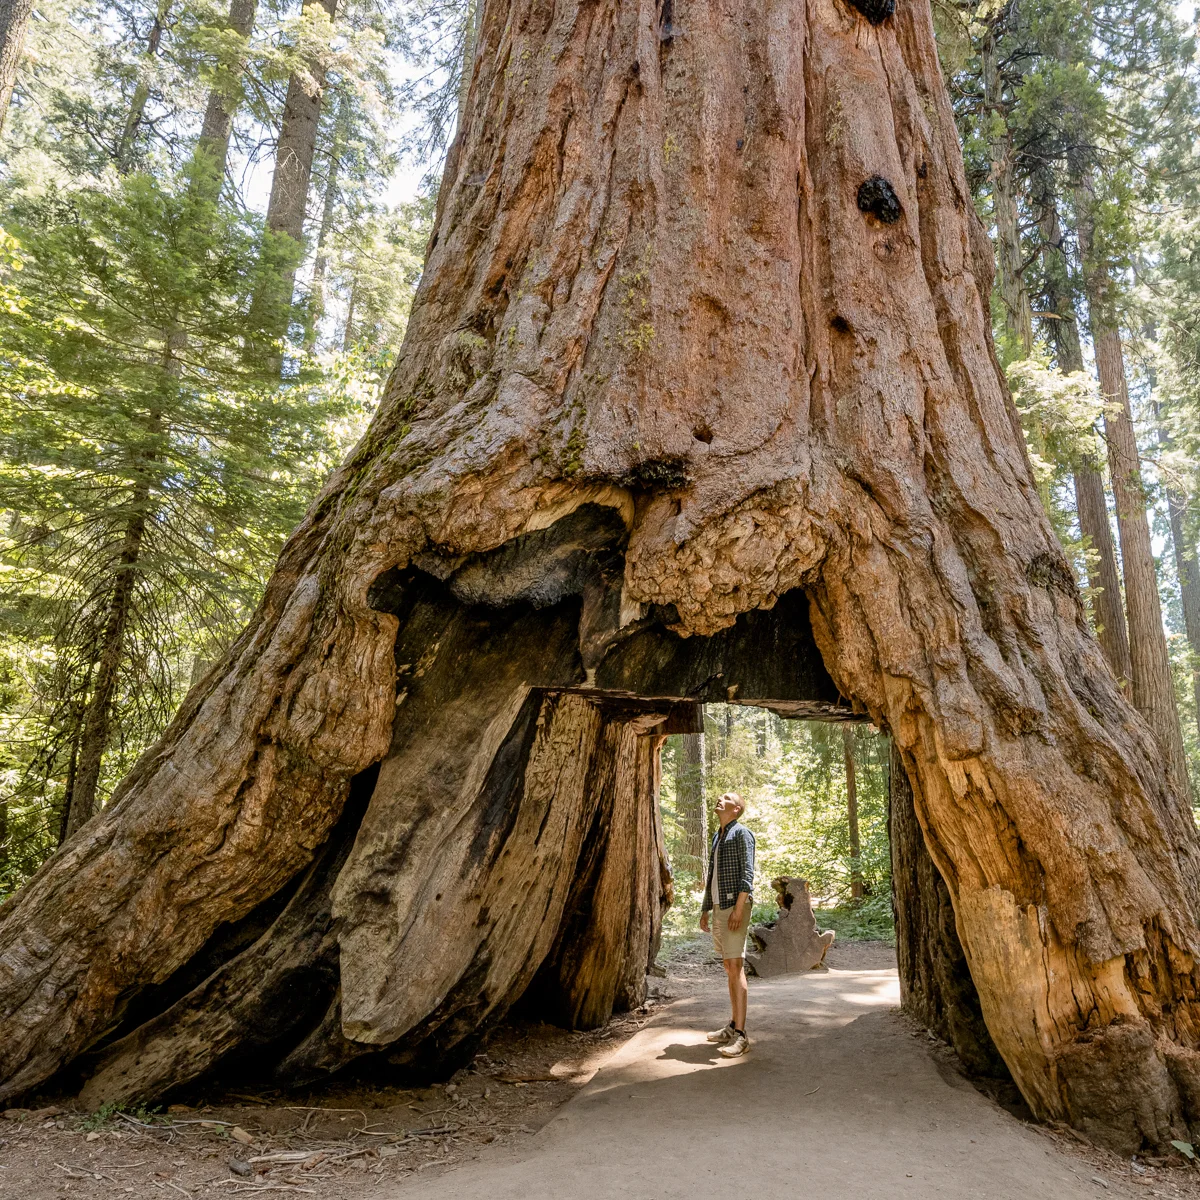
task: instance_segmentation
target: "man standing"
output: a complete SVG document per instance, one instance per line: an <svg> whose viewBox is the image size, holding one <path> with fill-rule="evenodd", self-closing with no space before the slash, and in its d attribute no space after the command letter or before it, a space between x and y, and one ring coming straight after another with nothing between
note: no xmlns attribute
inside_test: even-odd
<svg viewBox="0 0 1200 1200"><path fill-rule="evenodd" d="M745 1032L748 988L744 967L745 950L750 917L755 856L755 837L739 820L746 808L738 793L725 793L720 798L715 809L720 825L712 841L708 874L700 921L701 931L710 932L710 908L712 912L711 934L726 971L733 1017L728 1025L707 1035L709 1042L720 1044L719 1054L731 1058L745 1054L751 1046Z"/></svg>

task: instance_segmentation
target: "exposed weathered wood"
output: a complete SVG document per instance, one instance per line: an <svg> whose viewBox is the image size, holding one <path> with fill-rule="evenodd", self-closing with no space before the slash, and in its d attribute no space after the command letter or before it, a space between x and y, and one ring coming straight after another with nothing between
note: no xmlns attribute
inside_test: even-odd
<svg viewBox="0 0 1200 1200"><path fill-rule="evenodd" d="M670 698L685 697L712 702L760 704L792 717L824 717L852 714L826 670L813 639L806 596L799 589L785 593L771 609L742 613L728 627L706 638L684 637L654 624L615 643L596 669L593 686L611 693Z"/></svg>
<svg viewBox="0 0 1200 1200"><path fill-rule="evenodd" d="M812 897L806 880L786 876L771 880L779 905L779 916L773 924L753 926L749 935L757 951L747 955L746 965L749 973L765 978L812 970L824 964L826 953L835 940L835 932L819 930L812 908Z"/></svg>
<svg viewBox="0 0 1200 1200"><path fill-rule="evenodd" d="M913 790L898 748L893 744L890 753L888 827L891 854L893 899L902 1007L916 1020L953 1046L967 1069L978 1076L1006 1076L1008 1072L988 1032L955 925L954 911L948 889L928 852L915 807Z"/></svg>
<svg viewBox="0 0 1200 1200"><path fill-rule="evenodd" d="M330 905L330 887L345 861L374 786L376 772L372 769L365 774L329 839L307 870L285 909L254 943L229 959L183 997L108 1046L87 1064L89 1077L79 1096L87 1107L160 1098L175 1087L186 1085L216 1068L233 1054L258 1054L275 1045L284 1053L319 1023L338 987L337 936Z"/></svg>
<svg viewBox="0 0 1200 1200"><path fill-rule="evenodd" d="M572 1028L590 1029L603 1025L614 1011L628 1010L644 1001L646 971L656 952L663 908L654 766L654 739L643 732L659 722L652 716L637 722L605 723L587 783L588 792L602 798L589 828L559 938L533 987L531 999L548 1018Z"/></svg>

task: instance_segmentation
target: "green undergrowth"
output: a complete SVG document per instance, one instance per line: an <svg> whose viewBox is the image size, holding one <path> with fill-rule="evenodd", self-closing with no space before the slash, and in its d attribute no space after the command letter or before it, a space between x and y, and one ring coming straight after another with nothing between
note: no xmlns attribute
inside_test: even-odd
<svg viewBox="0 0 1200 1200"><path fill-rule="evenodd" d="M664 915L661 948L658 958L662 964L705 961L712 956L712 938L699 930L702 882L689 875L676 874L674 902ZM815 908L814 913L819 927L823 930L832 929L837 935L837 944L860 941L881 941L894 945L895 935L890 896L871 896L856 904L851 903ZM777 919L779 911L773 897L769 902L756 902L753 907L752 925L769 923Z"/></svg>
<svg viewBox="0 0 1200 1200"><path fill-rule="evenodd" d="M819 927L824 930L832 929L837 935L837 943L860 941L882 941L895 945L895 931L890 896L886 895L869 897L857 904L845 904L833 907L818 907L813 911Z"/></svg>

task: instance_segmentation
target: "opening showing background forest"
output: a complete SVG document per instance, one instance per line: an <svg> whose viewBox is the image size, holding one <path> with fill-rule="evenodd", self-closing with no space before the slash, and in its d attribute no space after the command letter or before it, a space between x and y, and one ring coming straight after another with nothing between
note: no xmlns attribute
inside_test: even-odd
<svg viewBox="0 0 1200 1200"><path fill-rule="evenodd" d="M479 13L467 0L0 0L0 899L18 887L97 808L248 619L282 543L331 469L362 433L399 344L424 255L441 163L454 130ZM1042 494L1113 669L1198 791L1200 764L1200 99L1194 10L1171 0L934 0L934 18L975 202L995 247L994 332ZM704 737L672 738L664 752L664 803L677 871L695 880L703 854L705 802L731 786L747 794L751 826L764 834L760 878L800 873L830 902L852 901L861 928L887 923L886 742L871 729L787 722L759 710L709 706ZM847 818L847 756L856 764L857 848ZM690 919L693 893L683 886L678 920Z"/></svg>

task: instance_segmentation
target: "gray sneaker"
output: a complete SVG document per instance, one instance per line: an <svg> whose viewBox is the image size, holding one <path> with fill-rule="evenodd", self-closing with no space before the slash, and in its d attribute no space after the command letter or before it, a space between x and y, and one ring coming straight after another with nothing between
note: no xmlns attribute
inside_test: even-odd
<svg viewBox="0 0 1200 1200"><path fill-rule="evenodd" d="M710 1032L705 1036L709 1043L724 1044L730 1042L734 1037L735 1032L732 1022L720 1029Z"/></svg>
<svg viewBox="0 0 1200 1200"><path fill-rule="evenodd" d="M729 1058L739 1057L747 1053L750 1048L750 1043L745 1033L735 1032L732 1038L727 1044L721 1045L718 1052L723 1056Z"/></svg>

